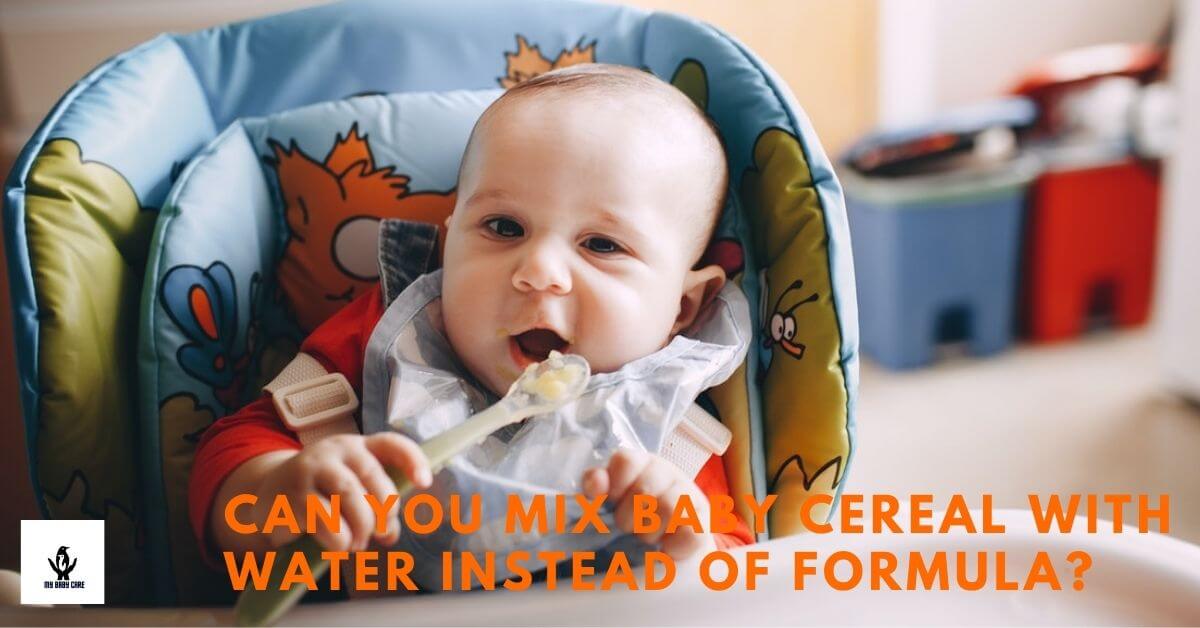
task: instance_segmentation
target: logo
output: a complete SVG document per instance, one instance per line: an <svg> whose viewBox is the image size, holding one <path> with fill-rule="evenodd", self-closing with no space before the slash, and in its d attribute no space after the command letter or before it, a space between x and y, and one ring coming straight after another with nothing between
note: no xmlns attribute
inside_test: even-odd
<svg viewBox="0 0 1200 628"><path fill-rule="evenodd" d="M21 604L104 604L104 520L23 520L21 526Z"/></svg>
<svg viewBox="0 0 1200 628"><path fill-rule="evenodd" d="M48 560L51 567L57 575L57 581L70 580L70 574L77 564L78 558L73 563L69 555L67 546L60 546L59 550L54 558ZM83 588L84 584L82 581L77 581L78 588ZM53 588L48 585L47 588ZM51 584L48 581L47 585Z"/></svg>

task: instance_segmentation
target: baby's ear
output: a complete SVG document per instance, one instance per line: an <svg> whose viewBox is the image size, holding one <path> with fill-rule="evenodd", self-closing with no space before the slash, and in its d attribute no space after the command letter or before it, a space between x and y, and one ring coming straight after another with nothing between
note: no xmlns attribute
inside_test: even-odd
<svg viewBox="0 0 1200 628"><path fill-rule="evenodd" d="M681 298L680 311L669 335L673 336L691 326L695 321L699 313L723 288L726 278L724 270L719 265L710 265L698 269L690 270L685 277L684 290Z"/></svg>

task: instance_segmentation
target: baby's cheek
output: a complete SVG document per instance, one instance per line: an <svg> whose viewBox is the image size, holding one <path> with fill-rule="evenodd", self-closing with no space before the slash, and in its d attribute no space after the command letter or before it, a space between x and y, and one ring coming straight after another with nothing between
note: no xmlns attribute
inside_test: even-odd
<svg viewBox="0 0 1200 628"><path fill-rule="evenodd" d="M627 363L655 352L665 344L673 319L653 297L648 298L638 293L621 290L610 290L584 311L581 334L595 356L587 356L599 372L614 371Z"/></svg>
<svg viewBox="0 0 1200 628"><path fill-rule="evenodd" d="M468 276L460 275L456 277L443 277L442 317L446 335L455 353L472 373L494 391L502 374L495 372L498 364L506 363L507 356L498 337L500 319L494 299L486 290L475 288L481 284Z"/></svg>

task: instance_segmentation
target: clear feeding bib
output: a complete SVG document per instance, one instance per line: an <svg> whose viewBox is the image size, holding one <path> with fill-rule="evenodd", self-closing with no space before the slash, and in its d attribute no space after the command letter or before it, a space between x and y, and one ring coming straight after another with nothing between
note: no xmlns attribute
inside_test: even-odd
<svg viewBox="0 0 1200 628"><path fill-rule="evenodd" d="M538 494L545 497L548 515L554 517L556 502L565 505L566 529L584 513L573 496L581 492L580 481L586 469L604 465L619 447L658 452L696 398L705 390L728 379L745 358L751 334L748 304L738 287L730 283L701 312L694 325L657 352L629 363L616 372L593 374L580 398L549 414L537 416L495 432L447 464L427 491L441 502L443 511L449 514L450 496L456 494L469 523L468 497L478 494L482 508L477 531L459 535L447 522L427 535L404 529L394 550L411 552L415 565L410 577L424 590L438 590L442 587L443 552L453 552L452 568L458 573L461 552L495 552L497 583L513 575L504 566L511 551L597 551L597 568L612 551L633 549L637 544L617 533L608 507L602 512L611 533L552 533L505 533L505 519L512 495L528 508ZM456 425L498 400L471 377L453 352L443 330L440 270L418 278L394 299L373 332L365 354L362 421L365 435L391 429L421 443ZM559 502L552 497L561 493L568 498ZM537 570L537 563L526 561L525 565Z"/></svg>

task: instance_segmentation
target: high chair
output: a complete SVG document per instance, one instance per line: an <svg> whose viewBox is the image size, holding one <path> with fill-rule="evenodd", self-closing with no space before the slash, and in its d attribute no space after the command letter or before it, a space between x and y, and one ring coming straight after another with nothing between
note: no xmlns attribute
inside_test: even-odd
<svg viewBox="0 0 1200 628"><path fill-rule="evenodd" d="M4 222L22 407L32 481L45 518L106 518L107 601L111 604L200 605L232 601L227 575L204 566L188 522L186 487L196 442L205 427L252 397L290 360L305 332L375 280L371 258L379 219L401 217L438 224L453 205L455 174L469 127L497 91L556 67L591 61L624 64L652 72L687 93L719 126L727 151L731 192L708 260L722 264L749 297L757 327L751 355L734 376L700 401L734 433L725 461L733 493L779 494L769 525L770 537L799 533L798 504L810 495L839 495L854 451L858 332L853 267L841 187L812 127L785 84L753 53L720 30L684 17L617 6L542 0L440 2L364 0L329 5L183 35L165 34L104 62L68 91L26 145L5 185ZM417 137L403 147L388 142Z"/></svg>

